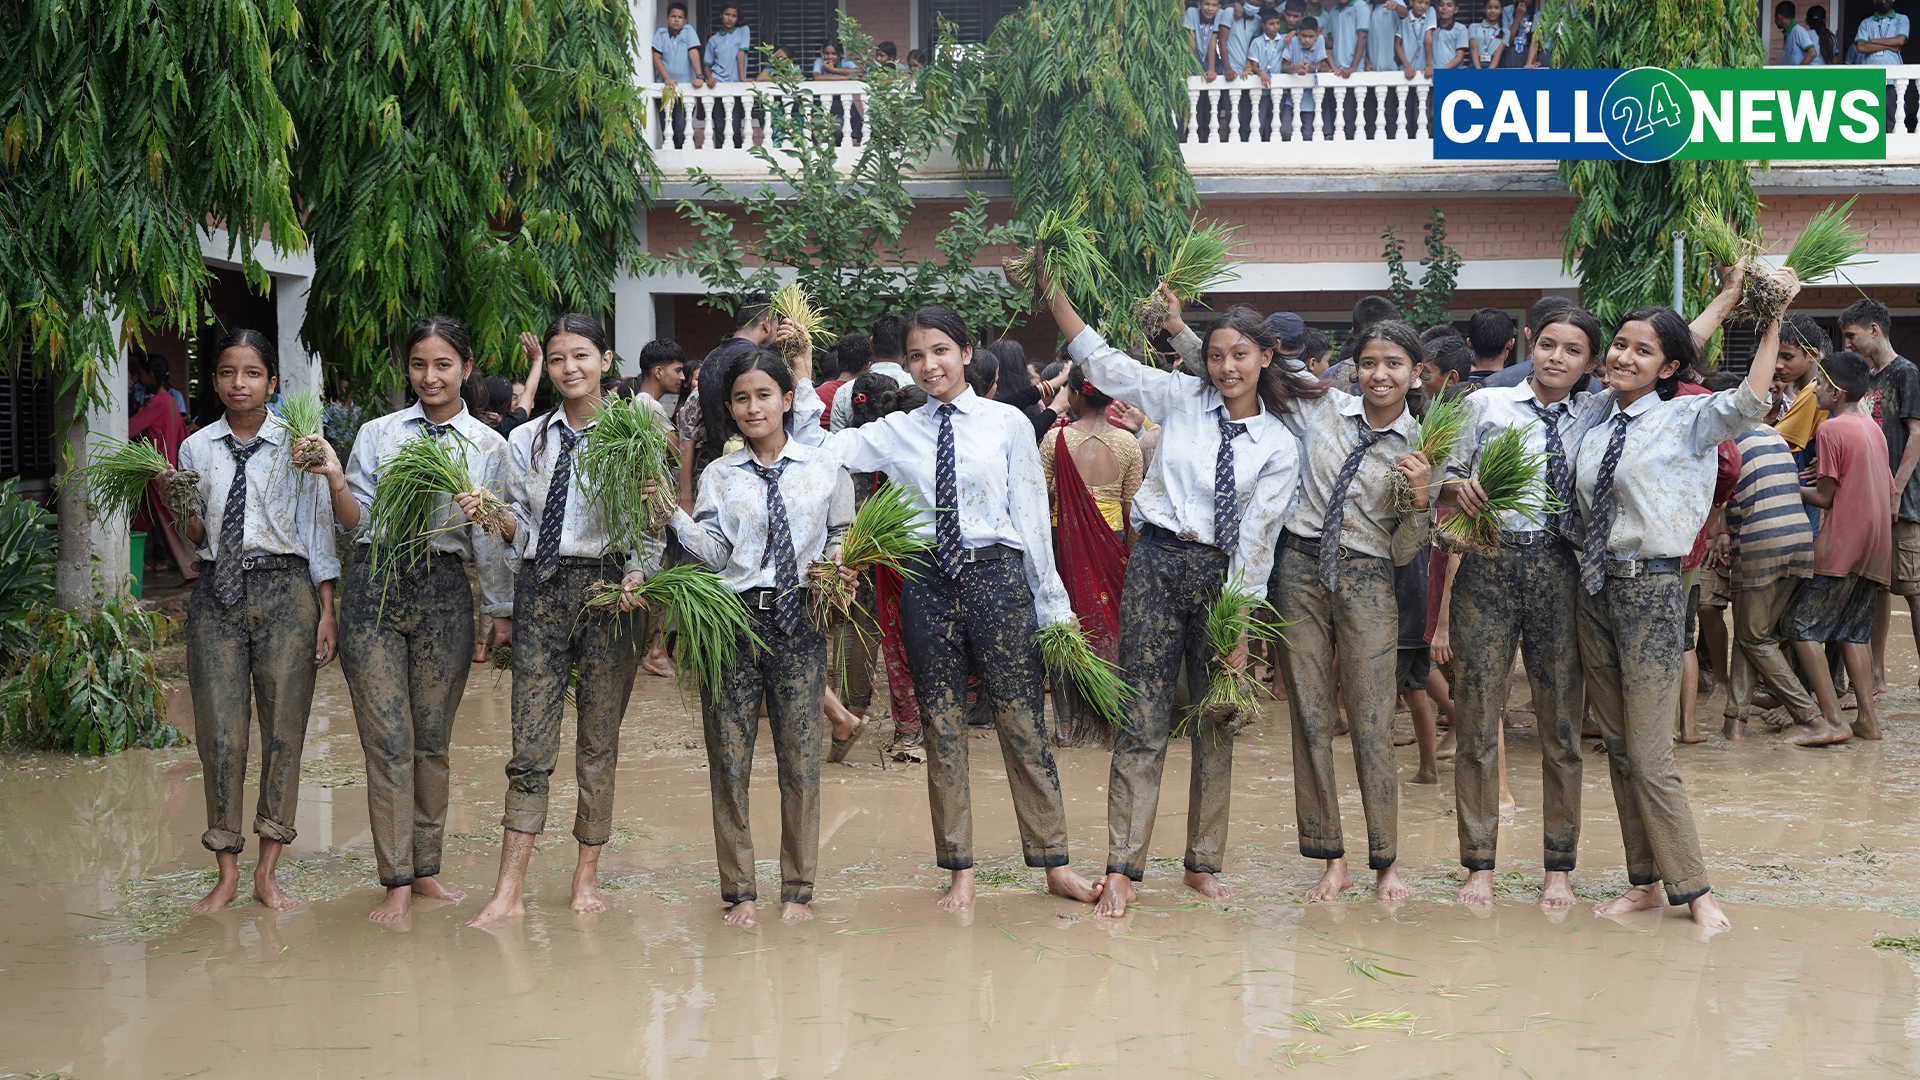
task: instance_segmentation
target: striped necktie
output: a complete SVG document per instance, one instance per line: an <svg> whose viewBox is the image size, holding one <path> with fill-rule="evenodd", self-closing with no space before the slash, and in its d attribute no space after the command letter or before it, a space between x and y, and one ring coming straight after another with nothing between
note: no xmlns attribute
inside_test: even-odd
<svg viewBox="0 0 1920 1080"><path fill-rule="evenodd" d="M1236 550L1240 539L1240 528L1242 509L1238 498L1235 478L1233 440L1248 431L1247 424L1232 422L1222 416L1217 418L1220 432L1220 441L1216 456L1213 531L1215 546L1231 554Z"/></svg>
<svg viewBox="0 0 1920 1080"><path fill-rule="evenodd" d="M768 511L766 556L775 566L775 622L784 635L792 635L799 626L803 598L800 594L796 555L792 541L790 521L780 487L780 479L792 459L782 459L772 466L765 466L751 460L746 463L767 485Z"/></svg>
<svg viewBox="0 0 1920 1080"><path fill-rule="evenodd" d="M1364 415L1354 415L1359 441L1349 453L1336 477L1327 508L1320 541L1319 570L1321 583L1329 592L1338 591L1338 555L1347 493L1364 456L1387 432L1373 430L1366 422Z"/></svg>
<svg viewBox="0 0 1920 1080"><path fill-rule="evenodd" d="M1564 444L1558 429L1558 422L1565 415L1563 408L1543 405L1533 399L1526 402L1543 424L1546 450L1545 479L1552 499L1561 509L1549 515L1544 523L1548 532L1554 535L1565 535L1564 515L1571 504L1571 476L1566 457Z"/></svg>
<svg viewBox="0 0 1920 1080"><path fill-rule="evenodd" d="M957 408L952 402L940 404L937 410L940 420L937 438L935 469L935 502L934 523L936 560L944 574L950 578L957 578L964 566L965 552L959 523L955 445L952 417Z"/></svg>
<svg viewBox="0 0 1920 1080"><path fill-rule="evenodd" d="M244 592L243 558L247 481L246 471L249 459L267 444L259 438L241 447L230 433L222 438L234 461L234 474L228 490L222 516L215 567L215 596L223 608L229 608L241 598Z"/></svg>
<svg viewBox="0 0 1920 1080"><path fill-rule="evenodd" d="M569 497L571 481L571 459L577 439L582 438L564 424L557 425L561 446L548 488L538 532L535 559L535 580L543 585L552 578L558 567L560 541Z"/></svg>
<svg viewBox="0 0 1920 1080"><path fill-rule="evenodd" d="M1595 479L1592 500L1592 518L1587 522L1585 541L1580 560L1582 586L1589 595L1597 594L1605 584L1605 558L1616 509L1613 494L1615 472L1624 448L1628 427L1634 417L1623 411L1614 418L1614 429Z"/></svg>

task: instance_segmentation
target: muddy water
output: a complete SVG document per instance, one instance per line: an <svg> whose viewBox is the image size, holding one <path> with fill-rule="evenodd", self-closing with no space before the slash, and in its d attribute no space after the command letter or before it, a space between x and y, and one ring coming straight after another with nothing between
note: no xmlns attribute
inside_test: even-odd
<svg viewBox="0 0 1920 1080"><path fill-rule="evenodd" d="M1503 899L1483 918L1447 901L1457 883L1449 766L1439 786L1402 786L1401 861L1416 898L1391 910L1353 892L1345 903L1305 906L1294 899L1316 873L1293 849L1292 785L1281 709L1240 743L1226 904L1200 902L1178 886L1187 751L1176 746L1167 772L1153 868L1135 912L1112 922L1040 892L1040 875L1021 866L998 753L972 743L983 893L970 917L937 913L922 767L878 768L872 740L825 774L817 922L738 929L721 925L699 726L672 689L647 675L627 719L615 838L601 864L611 909L585 918L569 913L571 753L556 774L551 831L532 862L533 912L492 930L461 929L492 883L507 752L506 687L477 674L458 720L445 880L470 891L461 905L419 903L406 923L378 927L359 751L337 666L323 673L285 886L309 902L277 915L247 900L212 918L182 913L211 880L194 751L134 752L102 763L44 754L0 757L0 1071L98 1077L421 1076L718 1077L1238 1076L1283 1074L1601 1076L1636 1067L1653 1076L1920 1076L1920 984L1906 955L1869 946L1876 934L1920 934L1913 821L1920 816L1920 696L1905 691L1888 702L1889 741L1808 752L1757 740L1680 749L1715 883L1737 929L1704 942L1677 913L1549 917L1533 905L1524 876L1502 880ZM1104 861L1106 756L1092 751L1060 754L1076 868L1092 876ZM1599 898L1625 884L1603 761L1590 743L1580 892ZM1539 843L1537 743L1518 730L1509 741L1518 807L1503 823L1503 870L1533 872ZM778 852L771 759L762 751L753 817L760 853ZM1336 741L1349 835L1361 832L1350 750ZM1915 672L1903 632L1895 680L1912 686ZM762 895L777 893L777 865L761 864ZM1700 715L1717 731L1717 698Z"/></svg>

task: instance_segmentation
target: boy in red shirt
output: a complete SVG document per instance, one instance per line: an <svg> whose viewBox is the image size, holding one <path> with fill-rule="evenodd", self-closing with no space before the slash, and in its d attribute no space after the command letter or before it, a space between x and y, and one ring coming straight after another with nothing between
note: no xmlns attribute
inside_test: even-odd
<svg viewBox="0 0 1920 1080"><path fill-rule="evenodd" d="M1857 718L1850 728L1839 720L1840 709L1824 655L1824 643L1839 642L1849 677L1858 688L1872 686L1870 640L1878 593L1891 580L1893 565L1892 527L1887 510L1893 499L1893 480L1884 433L1872 419L1851 409L1869 391L1870 367L1862 355L1842 350L1820 360L1815 385L1819 406L1832 415L1816 432L1815 486L1801 488L1803 501L1824 511L1814 550L1814 576L1803 584L1781 618L1781 633L1792 645L1822 713L1787 741L1803 746L1825 746L1854 738L1881 739L1871 694L1860 693Z"/></svg>

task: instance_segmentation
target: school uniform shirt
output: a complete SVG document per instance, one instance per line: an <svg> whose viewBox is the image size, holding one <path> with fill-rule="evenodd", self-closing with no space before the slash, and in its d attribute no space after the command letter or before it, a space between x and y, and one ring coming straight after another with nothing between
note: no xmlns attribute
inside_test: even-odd
<svg viewBox="0 0 1920 1080"><path fill-rule="evenodd" d="M724 82L745 82L744 72L738 62L739 54L751 48L751 27L740 23L732 31L721 31L710 36L706 44L705 57L709 74L714 80Z"/></svg>
<svg viewBox="0 0 1920 1080"><path fill-rule="evenodd" d="M1362 0L1347 0L1321 18L1322 39L1332 42L1327 46L1328 54L1336 67L1351 68L1356 66L1360 32L1369 27L1370 7Z"/></svg>
<svg viewBox="0 0 1920 1080"><path fill-rule="evenodd" d="M1024 552L1024 574L1033 596L1040 627L1076 619L1054 564L1048 495L1031 419L1013 406L979 397L969 387L953 400L957 412L951 417L956 461L957 514L962 542L969 549L999 544ZM830 435L824 446L856 473L882 471L914 492L914 504L923 511L914 529L917 535L932 539L940 401L931 397L920 409L892 414L874 422Z"/></svg>
<svg viewBox="0 0 1920 1080"><path fill-rule="evenodd" d="M563 409L555 409L536 422L519 425L508 438L509 480L505 496L517 524L512 554L522 560L534 559L538 550L538 535L552 491L552 483L563 444L561 431L569 426ZM599 558L611 554L627 555L627 569L651 574L660 567L665 537L649 536L641 552L613 552L603 517L584 485L578 461L597 425L591 422L577 432L570 464L570 475L557 555L569 558Z"/></svg>
<svg viewBox="0 0 1920 1080"><path fill-rule="evenodd" d="M1430 6L1424 15L1416 17L1410 14L1400 21L1397 33L1399 43L1409 65L1417 71L1424 70L1429 64L1426 35L1436 24L1438 17Z"/></svg>
<svg viewBox="0 0 1920 1080"><path fill-rule="evenodd" d="M1347 492L1340 539L1342 548L1365 555L1391 559L1396 566L1409 562L1426 543L1433 510L1403 516L1391 509L1391 472L1410 451L1419 423L1405 406L1365 454ZM1319 398L1296 402L1307 428L1299 497L1284 529L1311 541L1321 536L1335 481L1349 453L1360 443L1359 427L1365 423L1364 402L1359 396L1331 393Z"/></svg>
<svg viewBox="0 0 1920 1080"><path fill-rule="evenodd" d="M1229 25L1228 17L1223 7L1211 21L1203 21L1197 6L1186 9L1183 15L1183 25L1191 34L1196 59L1204 72L1210 43L1219 29Z"/></svg>
<svg viewBox="0 0 1920 1080"><path fill-rule="evenodd" d="M1814 534L1801 497L1799 468L1786 441L1771 427L1755 427L1735 437L1734 480L1725 508L1726 526L1731 535L1731 586L1739 591L1767 588L1783 577L1805 578L1812 574L1814 562Z"/></svg>
<svg viewBox="0 0 1920 1080"><path fill-rule="evenodd" d="M689 51L700 47L700 40L690 24L683 26L678 35L670 35L666 27L657 28L652 43L653 52L660 54L668 74L678 82L684 83L693 80L695 74Z"/></svg>
<svg viewBox="0 0 1920 1080"><path fill-rule="evenodd" d="M1259 72L1271 76L1285 74L1284 57L1288 40L1286 36L1282 35L1271 38L1261 35L1253 40L1249 46L1249 56L1255 63Z"/></svg>
<svg viewBox="0 0 1920 1080"><path fill-rule="evenodd" d="M313 584L339 579L340 567L335 548L330 492L325 478L292 468L291 455L294 440L284 424L273 418L264 423L255 437L267 443L247 460L242 552L226 553L219 550L219 536L237 463L224 440L233 433L225 416L188 437L178 448L178 469L199 471L207 508L201 520L205 539L193 547L197 558L206 562L258 554L306 557Z"/></svg>
<svg viewBox="0 0 1920 1080"><path fill-rule="evenodd" d="M437 494L433 520L440 528L428 541L432 552L456 555L474 566L481 587L483 615L505 618L512 617L513 580L505 542L469 524L450 494ZM380 466L408 440L423 436L427 423L422 406L417 402L410 407L368 421L360 428L343 472L351 494L360 507L360 525L352 532L359 545L372 543L371 523ZM450 449L465 455L469 481L484 489L505 496L510 471L507 441L463 406L445 425L449 430L443 437Z"/></svg>
<svg viewBox="0 0 1920 1080"><path fill-rule="evenodd" d="M768 547L769 491L767 483L750 466L755 460L751 446L720 457L703 473L692 516L678 509L670 522L682 545L735 592L775 587L777 569ZM798 572L803 583L810 563L832 557L838 550L855 511L854 489L846 468L832 453L788 439L776 459L789 462L779 480Z"/></svg>
<svg viewBox="0 0 1920 1080"><path fill-rule="evenodd" d="M1288 38L1281 56L1282 65L1289 70L1296 64L1305 63L1317 71L1320 64L1328 59L1327 37L1323 34L1317 37L1311 50L1304 49L1297 37ZM1315 110L1315 95L1312 89L1302 89L1299 96L1299 108L1302 113L1311 112Z"/></svg>
<svg viewBox="0 0 1920 1080"><path fill-rule="evenodd" d="M1843 412L1821 425L1816 434L1817 476L1834 479L1836 487L1832 506L1824 512L1814 549L1814 574L1838 577L1856 574L1884 586L1891 583L1893 564L1892 524L1886 512L1892 497L1892 470L1884 466L1886 455L1883 436L1870 418L1856 412Z"/></svg>
<svg viewBox="0 0 1920 1080"><path fill-rule="evenodd" d="M1229 19L1226 43L1226 55L1229 72L1242 73L1246 70L1252 42L1261 35L1260 5L1253 3L1234 3L1223 5L1221 12L1222 16Z"/></svg>
<svg viewBox="0 0 1920 1080"><path fill-rule="evenodd" d="M1819 39L1817 33L1796 21L1789 27L1784 36L1783 47L1780 61L1782 65L1800 65L1809 48L1814 50L1812 57L1805 62L1809 65L1825 65L1825 61L1818 51Z"/></svg>
<svg viewBox="0 0 1920 1080"><path fill-rule="evenodd" d="M1433 29L1430 42L1431 52L1431 63L1436 69L1444 67L1453 61L1458 50L1467 48L1469 44L1469 27L1457 19L1452 27L1441 27L1436 23ZM1461 66L1467 66L1470 62L1463 59Z"/></svg>
<svg viewBox="0 0 1920 1080"><path fill-rule="evenodd" d="M1469 46L1483 67L1490 65L1496 48L1506 43L1507 37L1506 32L1497 27L1490 27L1483 23L1476 23L1469 28L1468 36Z"/></svg>
<svg viewBox="0 0 1920 1080"><path fill-rule="evenodd" d="M1861 22L1854 40L1856 44L1881 39L1910 36L1910 23L1907 15L1894 13L1883 17L1870 16ZM1859 62L1868 65L1898 65L1903 63L1903 49L1877 51L1870 54L1861 54Z"/></svg>
<svg viewBox="0 0 1920 1080"><path fill-rule="evenodd" d="M1529 382L1514 386L1496 387L1486 383L1466 398L1470 418L1457 454L1445 466L1447 480L1462 480L1476 474L1481 453L1490 439L1509 429L1520 429L1527 453L1546 454L1548 445L1546 427L1534 405L1542 406L1556 417L1556 427L1571 476L1573 451L1580 446L1584 434L1600 416L1600 410L1592 395L1575 393L1551 405L1541 401ZM1514 511L1501 515L1500 529L1518 533L1542 531L1545 527ZM1544 463L1534 489L1546 492L1546 471Z"/></svg>
<svg viewBox="0 0 1920 1080"><path fill-rule="evenodd" d="M1069 344L1069 354L1101 392L1132 405L1164 427L1159 448L1132 503L1135 528L1151 523L1186 539L1218 547L1223 546L1214 533L1216 463L1221 440L1220 421L1229 419L1221 393L1195 376L1153 369L1112 348L1089 326ZM1232 442L1235 497L1243 513L1227 569L1228 578L1257 586L1269 577L1280 526L1295 497L1299 474L1299 446L1291 431L1263 408L1241 422L1247 431Z"/></svg>
<svg viewBox="0 0 1920 1080"><path fill-rule="evenodd" d="M1538 12L1531 12L1517 18L1513 14L1513 6L1507 6L1501 22L1506 29L1508 49L1501 59L1501 66L1507 68L1524 67L1527 51L1538 20Z"/></svg>
<svg viewBox="0 0 1920 1080"><path fill-rule="evenodd" d="M1620 559L1681 558L1689 556L1712 504L1719 443L1758 423L1766 415L1767 405L1744 379L1737 388L1716 394L1680 396L1666 402L1650 391L1623 410L1633 417L1614 473L1613 516L1606 554ZM1620 410L1611 389L1594 396L1601 415L1584 433L1575 456L1575 488L1581 516L1580 538L1593 517L1593 489Z"/></svg>
<svg viewBox="0 0 1920 1080"><path fill-rule="evenodd" d="M1367 46L1368 69L1377 72L1397 72L1401 70L1396 58L1394 46L1397 39L1400 22L1409 17L1394 9L1390 3L1376 0L1368 16L1368 33Z"/></svg>

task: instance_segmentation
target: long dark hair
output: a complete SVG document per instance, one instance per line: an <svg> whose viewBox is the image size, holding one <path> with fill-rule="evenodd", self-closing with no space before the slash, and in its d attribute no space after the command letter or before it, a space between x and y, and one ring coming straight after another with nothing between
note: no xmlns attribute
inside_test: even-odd
<svg viewBox="0 0 1920 1080"><path fill-rule="evenodd" d="M1234 305L1226 310L1219 321L1208 330L1203 346L1200 379L1212 387L1211 376L1204 362L1205 351L1215 333L1225 330L1236 332L1249 339L1258 347L1274 354L1273 359L1261 373L1256 390L1266 410L1277 417L1293 412L1293 401L1321 397L1326 389L1316 381L1282 363L1278 355L1279 342L1258 312L1246 305Z"/></svg>
<svg viewBox="0 0 1920 1080"><path fill-rule="evenodd" d="M1643 306L1628 313L1621 321L1615 332L1628 323L1645 322L1651 326L1660 342L1663 355L1663 367L1669 362L1678 362L1673 375L1659 379L1656 385L1656 393L1662 401L1672 400L1678 393L1681 376L1698 363L1698 353L1689 323L1671 308L1663 306Z"/></svg>
<svg viewBox="0 0 1920 1080"><path fill-rule="evenodd" d="M610 339L603 323L591 314L568 312L557 317L548 325L541 338L541 369L545 367L545 355L547 347L555 338L563 334L571 334L586 338L600 355L611 351ZM552 396L549 409L536 419L538 425L530 453L536 458L544 452L550 419L555 412L564 408L564 398L556 391Z"/></svg>
<svg viewBox="0 0 1920 1080"><path fill-rule="evenodd" d="M1418 367L1425 362L1426 356L1418 331L1411 325L1398 319L1386 319L1374 323L1354 335L1351 345L1352 356L1356 365L1356 379L1358 375L1357 362L1366 345L1374 341L1383 341L1398 347L1406 352L1413 372L1405 402L1408 409L1415 417L1424 418L1427 405L1427 398L1417 376Z"/></svg>
<svg viewBox="0 0 1920 1080"><path fill-rule="evenodd" d="M772 379L783 394L794 393L795 381L791 368L779 353L765 348L757 348L739 355L728 364L723 379L723 403L730 401L735 382L747 373L758 370L764 372ZM734 421L730 407L726 412L724 438L739 435L744 438ZM790 405L783 413L783 417L792 410Z"/></svg>
<svg viewBox="0 0 1920 1080"><path fill-rule="evenodd" d="M437 337L448 343L468 367L467 374L462 383L460 394L469 412L476 414L483 412L486 401L482 379L469 331L457 318L443 314L433 314L413 323L403 342L400 352L403 378L406 377L412 349L427 338Z"/></svg>
<svg viewBox="0 0 1920 1080"><path fill-rule="evenodd" d="M849 402L850 427L862 426L896 412L911 411L925 404L928 395L922 388L912 384L902 386L896 383L891 375L869 372L859 376L837 392L851 395Z"/></svg>
<svg viewBox="0 0 1920 1080"><path fill-rule="evenodd" d="M1834 36L1828 27L1826 10L1823 6L1815 5L1807 9L1805 26L1814 32L1818 41L1817 50L1822 59L1829 65L1837 64L1837 47Z"/></svg>

